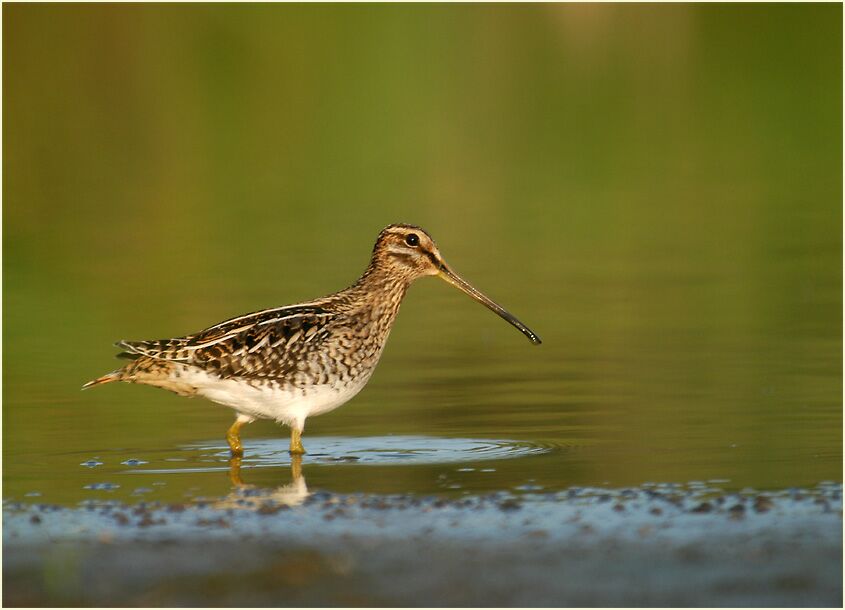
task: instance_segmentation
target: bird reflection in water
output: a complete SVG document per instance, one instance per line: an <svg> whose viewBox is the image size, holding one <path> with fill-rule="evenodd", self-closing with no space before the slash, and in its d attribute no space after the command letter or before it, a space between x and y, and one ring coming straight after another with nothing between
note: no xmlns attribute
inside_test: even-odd
<svg viewBox="0 0 845 610"><path fill-rule="evenodd" d="M264 512L274 512L282 508L298 506L302 504L309 494L305 479L302 472L302 455L291 455L291 482L276 488L265 488L244 482L241 475L242 456L234 456L229 459L229 477L234 489L231 493L214 503L214 507L225 509L234 508Z"/></svg>

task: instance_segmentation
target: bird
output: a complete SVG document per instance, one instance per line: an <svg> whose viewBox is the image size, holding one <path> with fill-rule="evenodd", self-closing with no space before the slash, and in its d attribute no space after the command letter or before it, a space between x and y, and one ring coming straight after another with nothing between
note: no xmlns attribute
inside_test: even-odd
<svg viewBox="0 0 845 610"><path fill-rule="evenodd" d="M362 275L350 287L319 299L281 307L266 309L228 319L194 334L169 339L138 341L121 340L114 344L122 350L116 357L130 360L126 365L84 384L82 389L118 381L156 386L187 397L200 396L235 410L235 420L225 435L233 458L244 455L240 434L242 426L258 419L271 419L290 428L290 455L305 454L301 438L306 419L338 408L359 393L371 377L380 358L406 292L414 281L425 276L438 276L481 303L522 332L534 344L541 344L540 337L515 317L460 277L444 260L432 237L422 228L408 224L391 224L378 233L369 264Z"/></svg>

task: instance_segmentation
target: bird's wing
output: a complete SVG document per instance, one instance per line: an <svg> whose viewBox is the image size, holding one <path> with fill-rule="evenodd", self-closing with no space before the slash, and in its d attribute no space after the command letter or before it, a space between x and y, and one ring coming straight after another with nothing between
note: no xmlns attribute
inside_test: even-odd
<svg viewBox="0 0 845 610"><path fill-rule="evenodd" d="M226 377L283 377L288 371L297 369L295 355L298 351L315 346L326 335L326 324L335 314L318 306L310 305L301 305L261 311L231 319L195 334L179 338L148 341L121 341L116 344L126 351L121 356L133 358L142 356L192 365Z"/></svg>

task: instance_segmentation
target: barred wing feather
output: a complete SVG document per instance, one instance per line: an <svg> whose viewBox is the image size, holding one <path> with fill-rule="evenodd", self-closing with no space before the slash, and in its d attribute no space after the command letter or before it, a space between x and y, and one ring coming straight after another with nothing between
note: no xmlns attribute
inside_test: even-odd
<svg viewBox="0 0 845 610"><path fill-rule="evenodd" d="M282 377L296 367L296 352L315 348L332 313L318 306L295 306L271 310L267 310L228 320L196 334L179 338L147 341L121 341L116 344L126 351L118 356L133 358L143 356L161 360L180 362L212 371L223 377Z"/></svg>

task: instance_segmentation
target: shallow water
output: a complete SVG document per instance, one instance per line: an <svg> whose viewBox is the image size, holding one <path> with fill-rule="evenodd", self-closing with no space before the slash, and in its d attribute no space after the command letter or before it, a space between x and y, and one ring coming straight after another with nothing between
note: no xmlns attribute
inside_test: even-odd
<svg viewBox="0 0 845 610"><path fill-rule="evenodd" d="M538 332L545 342L537 348L485 309L440 282L425 279L411 289L378 370L366 389L348 405L306 423L304 470L310 485L331 491L465 494L531 487L557 492L574 485L621 487L653 482L720 481L724 489L784 489L842 480L841 45L838 8L562 7L454 9L457 21L433 7L404 10L248 8L235 20L216 9L12 7L5 39L8 117L4 130L3 489L9 499L73 505L97 498L177 500L187 496L224 495L230 490L223 436L233 416L226 408L148 388L114 384L81 393L80 384L114 367L112 341L184 335L243 312L305 300L344 287L363 270L377 230L389 222L414 221L428 228L453 267ZM286 430L260 421L245 428L244 477L269 488L287 479ZM266 80L271 66L303 85L292 94L284 80ZM498 56L497 71L478 70L473 56ZM407 66L423 61L431 68L424 79Z"/></svg>

